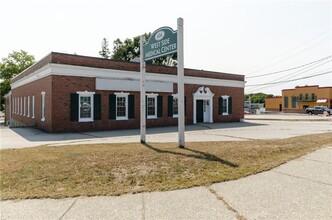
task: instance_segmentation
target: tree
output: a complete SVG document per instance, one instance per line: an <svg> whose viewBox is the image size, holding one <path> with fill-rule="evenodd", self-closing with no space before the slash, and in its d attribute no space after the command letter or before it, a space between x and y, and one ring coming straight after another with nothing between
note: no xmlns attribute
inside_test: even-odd
<svg viewBox="0 0 332 220"><path fill-rule="evenodd" d="M250 98L251 102L252 103L265 103L265 98L269 97L273 97L273 95L272 94L258 93L249 93L251 94L246 94L245 97L245 101L249 101Z"/></svg>
<svg viewBox="0 0 332 220"><path fill-rule="evenodd" d="M5 103L4 97L10 90L10 83L12 78L26 69L35 63L35 59L34 56L30 55L26 52L22 50L18 51L14 51L7 56L6 58L2 58L2 62L0 62L0 77L1 81L0 86L0 94L1 102L0 109L3 110L4 108L4 101Z"/></svg>
<svg viewBox="0 0 332 220"><path fill-rule="evenodd" d="M110 54L110 51L108 47L109 45L108 46L108 42L107 38L103 38L101 46L102 47L100 52L99 50L99 53L103 58L108 59Z"/></svg>
<svg viewBox="0 0 332 220"><path fill-rule="evenodd" d="M113 50L112 54L111 59L118 60L126 61L130 61L136 58L139 58L140 54L140 36L137 36L131 39L128 38L123 41L122 42L119 38L113 41ZM159 65L174 66L178 65L177 64L177 60L176 52L175 54L155 59L149 62L149 60L147 63ZM151 33L145 33L145 39L149 39L151 35Z"/></svg>

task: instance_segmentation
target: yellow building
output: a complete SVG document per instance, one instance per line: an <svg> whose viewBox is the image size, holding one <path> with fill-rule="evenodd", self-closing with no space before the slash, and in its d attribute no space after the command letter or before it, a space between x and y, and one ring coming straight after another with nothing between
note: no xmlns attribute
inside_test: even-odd
<svg viewBox="0 0 332 220"><path fill-rule="evenodd" d="M316 106L326 106L332 109L332 87L320 87L317 85L311 85L309 86L297 86L293 89L286 89L282 90L282 97L266 98L265 103L265 107L267 111L273 111L294 112L303 112L307 108L312 108Z"/></svg>
<svg viewBox="0 0 332 220"><path fill-rule="evenodd" d="M265 98L265 107L266 111L282 111L282 96L275 96L277 97L273 97Z"/></svg>

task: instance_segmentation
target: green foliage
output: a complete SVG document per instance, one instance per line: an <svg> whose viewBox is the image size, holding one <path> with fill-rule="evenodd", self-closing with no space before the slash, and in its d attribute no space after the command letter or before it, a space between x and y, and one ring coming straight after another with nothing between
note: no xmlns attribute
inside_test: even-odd
<svg viewBox="0 0 332 220"><path fill-rule="evenodd" d="M0 77L1 81L0 86L0 95L1 101L0 110L4 110L4 95L6 95L10 90L10 83L12 78L30 66L35 63L35 61L34 56L30 55L26 52L22 50L18 51L14 51L7 56L6 58L2 58L2 60L0 63Z"/></svg>
<svg viewBox="0 0 332 220"><path fill-rule="evenodd" d="M111 59L115 60L130 61L136 58L140 58L140 36L137 36L131 39L128 38L123 41L122 42L119 38L113 41L113 50L112 54ZM178 65L176 60L177 58L176 54L158 58L146 63L159 65L174 66ZM147 41L151 35L151 33L145 33L145 38Z"/></svg>
<svg viewBox="0 0 332 220"><path fill-rule="evenodd" d="M107 38L103 38L101 46L102 48L100 52L99 50L99 54L104 58L107 59L111 56L108 55L110 55L110 51L108 47L109 45L108 46L108 42Z"/></svg>
<svg viewBox="0 0 332 220"><path fill-rule="evenodd" d="M273 95L272 94L258 93L252 93L248 94L245 94L245 101L249 101L250 98L251 102L252 103L265 103L265 98L269 97L273 97Z"/></svg>

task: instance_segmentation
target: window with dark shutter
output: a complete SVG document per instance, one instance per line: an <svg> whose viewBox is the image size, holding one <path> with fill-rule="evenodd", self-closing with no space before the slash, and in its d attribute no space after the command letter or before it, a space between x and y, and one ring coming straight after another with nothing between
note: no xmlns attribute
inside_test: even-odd
<svg viewBox="0 0 332 220"><path fill-rule="evenodd" d="M70 121L78 121L79 115L79 105L78 103L79 99L79 95L75 93L71 93L73 94L70 94Z"/></svg>
<svg viewBox="0 0 332 220"><path fill-rule="evenodd" d="M94 120L101 120L101 94L94 94Z"/></svg>
<svg viewBox="0 0 332 220"><path fill-rule="evenodd" d="M109 96L109 119L116 119L116 95L112 94L110 95Z"/></svg>

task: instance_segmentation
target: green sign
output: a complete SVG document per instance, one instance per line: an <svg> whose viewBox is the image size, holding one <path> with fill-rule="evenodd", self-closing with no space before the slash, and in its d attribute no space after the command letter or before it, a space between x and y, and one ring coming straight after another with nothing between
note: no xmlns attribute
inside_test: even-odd
<svg viewBox="0 0 332 220"><path fill-rule="evenodd" d="M152 33L152 35L144 46L144 60L146 61L150 60L167 55L172 54L177 52L177 31L174 31L172 28L168 27L161 27Z"/></svg>

